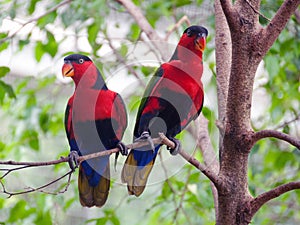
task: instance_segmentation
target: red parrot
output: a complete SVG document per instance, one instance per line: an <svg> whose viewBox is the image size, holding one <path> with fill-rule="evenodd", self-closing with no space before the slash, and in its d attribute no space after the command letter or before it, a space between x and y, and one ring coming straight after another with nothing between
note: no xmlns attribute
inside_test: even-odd
<svg viewBox="0 0 300 225"><path fill-rule="evenodd" d="M123 183L127 183L128 194L137 196L141 195L145 188L147 180L155 161L159 149L161 145L154 146L153 142L151 143L152 138L158 137L159 132L163 133L177 145L174 149L169 149L172 155L178 154L180 142L174 137L184 129L191 121L196 119L200 113L203 105L204 95L203 86L201 80L203 71L202 54L206 45L207 29L201 26L190 26L184 32L170 61L161 65L147 86L140 104L138 111L134 130L134 134L136 141L147 140L151 145L145 148L131 150L125 162L122 172L121 178Z"/></svg>
<svg viewBox="0 0 300 225"><path fill-rule="evenodd" d="M70 147L71 153L77 153L81 156L112 148L119 147L122 154L126 154L127 148L120 142L127 125L127 116L125 106L122 99L119 94L108 89L99 71L90 58L86 56L78 54L73 54L64 58L64 64L62 70L63 76L71 77L75 83L75 90L68 102L65 113L65 128ZM108 196L110 185L110 175L109 156L105 156L84 161L80 164L79 169L78 185L80 201L82 206L90 207L95 206L100 207L104 205Z"/></svg>

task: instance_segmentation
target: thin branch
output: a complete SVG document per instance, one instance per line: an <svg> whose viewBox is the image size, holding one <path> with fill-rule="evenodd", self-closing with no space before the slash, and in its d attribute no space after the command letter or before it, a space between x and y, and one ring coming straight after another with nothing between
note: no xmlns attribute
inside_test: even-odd
<svg viewBox="0 0 300 225"><path fill-rule="evenodd" d="M210 170L215 171L216 174L218 174L220 169L220 164L217 157L216 153L213 148L209 134L208 129L208 120L201 114L198 118L196 122L197 126L197 131L198 135L197 140L197 144L199 147L202 154L205 165L209 167ZM214 200L215 212L216 218L218 214L218 192L216 187L213 182L210 182Z"/></svg>
<svg viewBox="0 0 300 225"><path fill-rule="evenodd" d="M115 0L118 2L123 5L132 16L133 17L140 28L152 42L152 43L154 46L159 52L163 60L166 61L169 59L165 58L165 50L158 44L165 40L163 40L159 35L158 37L158 35L151 25L143 14L143 13L140 8L139 8L130 0Z"/></svg>
<svg viewBox="0 0 300 225"><path fill-rule="evenodd" d="M238 18L234 9L234 7L231 0L217 0L215 1L220 1L220 3L222 7L222 9L228 22L228 25L232 25L232 27L230 28L232 28L237 25L235 24L238 22L237 18Z"/></svg>
<svg viewBox="0 0 300 225"><path fill-rule="evenodd" d="M37 21L43 17L55 11L62 6L66 4L71 3L72 0L66 0L62 2L48 10L42 14L29 20L21 25L22 26L10 35L5 38L1 39L0 40L0 44L12 38L19 32L27 25L29 24Z"/></svg>
<svg viewBox="0 0 300 225"><path fill-rule="evenodd" d="M6 191L2 182L2 179L10 173L10 172L30 167L46 166L53 165L65 162L69 162L70 158L68 157L62 157L58 160L49 161L43 162L18 162L10 160L8 161L0 161L0 165L13 165L24 166L20 167L11 169L1 169L9 171L3 175L0 181L3 187L3 192L10 195L14 194L20 194L27 193L40 190L56 182L61 179L66 175L56 180L49 183L38 188L33 188L27 191L16 193L10 193ZM210 170L204 165L203 166L200 162L183 150L181 149L179 154L191 164L201 171L204 174L217 186L219 182L218 179L217 174ZM119 152L119 148L115 148L103 151L78 157L78 165L83 161L90 159L108 155ZM163 134L159 133L160 137L152 139L154 144L164 144L172 148L175 148L175 143L170 140ZM134 142L134 143L126 145L128 149L133 149L140 148L149 144L146 142Z"/></svg>
<svg viewBox="0 0 300 225"><path fill-rule="evenodd" d="M67 176L68 176L68 180L66 186L63 190L58 192L54 192L50 193L51 192L45 192L46 193L55 195L66 192L70 184L71 178L71 176L74 171L72 170L62 176L46 184L36 188L29 187L29 190L22 191L18 192L13 192L7 191L3 182L1 178L0 181L0 183L2 187L2 193L7 194L9 198L15 195L27 194L28 193L39 191L44 192L43 190L45 188L57 182Z"/></svg>
<svg viewBox="0 0 300 225"><path fill-rule="evenodd" d="M259 10L255 9L255 7L247 0L244 1L251 7L253 11L263 18L270 22L271 22L271 20L261 13L260 14Z"/></svg>
<svg viewBox="0 0 300 225"><path fill-rule="evenodd" d="M192 156L188 154L188 153L181 149L179 153L182 157L192 165L198 169L214 183L216 187L219 187L221 184L218 178L218 176L215 172L211 170L206 166L202 164L196 159ZM160 133L159 134L162 141L160 142L172 148L175 148L175 143L168 139L164 134Z"/></svg>
<svg viewBox="0 0 300 225"><path fill-rule="evenodd" d="M133 17L137 23L140 28L144 31L150 40L161 40L161 39L157 34L156 32L152 27L144 15L140 8L137 7L132 1L128 0L115 0L124 6L127 10Z"/></svg>
<svg viewBox="0 0 300 225"><path fill-rule="evenodd" d="M69 158L67 157L62 157L58 160L49 161L39 162L19 162L10 160L8 161L0 161L0 165L16 165L33 166L46 166L53 165L65 162L68 162Z"/></svg>
<svg viewBox="0 0 300 225"><path fill-rule="evenodd" d="M296 19L297 23L300 24L300 10L298 9L297 9L294 14Z"/></svg>
<svg viewBox="0 0 300 225"><path fill-rule="evenodd" d="M296 115L295 118L292 119L288 121L286 121L282 124L281 124L274 128L276 130L284 127L300 119L300 113Z"/></svg>
<svg viewBox="0 0 300 225"><path fill-rule="evenodd" d="M184 199L186 192L187 194L188 189L189 181L191 174L191 169L189 169L188 172L186 181L181 194L180 195L179 203L175 210L175 212L173 218L173 223L177 221L178 215L180 210L184 211L183 207ZM186 219L189 220L188 216L186 216ZM191 224L190 222L189 224Z"/></svg>
<svg viewBox="0 0 300 225"><path fill-rule="evenodd" d="M300 0L285 0L284 2L276 13L267 27L261 29L261 31L259 35L260 37L260 44L263 48L261 51L262 56L266 55L265 54L270 48L281 32L283 30L292 14L295 13L296 10L300 3Z"/></svg>
<svg viewBox="0 0 300 225"><path fill-rule="evenodd" d="M12 172L14 171L23 169L31 167L32 166L27 166L29 165L25 166L21 166L16 168L9 169L5 168L1 168L0 171L7 171L7 172L3 174L0 178L0 180L1 180L11 173Z"/></svg>
<svg viewBox="0 0 300 225"><path fill-rule="evenodd" d="M292 190L299 189L300 189L300 181L296 182L290 182L279 186L269 191L265 192L261 194L255 198L250 202L251 206L251 215L253 216L261 207L263 205L267 202L283 194Z"/></svg>
<svg viewBox="0 0 300 225"><path fill-rule="evenodd" d="M256 142L261 139L266 138L273 137L278 139L283 140L289 143L294 146L300 150L300 140L297 139L287 134L274 130L261 130L263 131L259 131L255 133L254 133L252 137L254 142Z"/></svg>
<svg viewBox="0 0 300 225"><path fill-rule="evenodd" d="M218 127L220 131L221 135L219 142L221 147L222 139L224 135L224 126L226 114L227 96L228 94L229 80L231 68L232 49L232 45L230 32L226 18L223 11L219 0L216 0L214 5L215 13L216 35L215 39L216 51L216 75L217 87L218 109L218 121L219 125Z"/></svg>
<svg viewBox="0 0 300 225"><path fill-rule="evenodd" d="M189 27L191 24L191 22L190 21L186 15L184 15L173 27L169 30L164 39L167 41L172 33L176 30L185 22L186 22Z"/></svg>
<svg viewBox="0 0 300 225"><path fill-rule="evenodd" d="M127 68L129 72L135 76L140 84L144 87L146 86L145 84L133 68L127 63L126 62L124 58L122 56L116 49L113 45L111 40L110 38L106 36L106 38L108 41L109 46L112 50L116 57L119 62L123 64Z"/></svg>

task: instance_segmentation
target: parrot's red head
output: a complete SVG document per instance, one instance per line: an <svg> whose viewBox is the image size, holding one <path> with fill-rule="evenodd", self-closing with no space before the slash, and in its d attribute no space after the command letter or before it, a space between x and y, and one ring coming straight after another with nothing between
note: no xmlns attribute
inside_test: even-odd
<svg viewBox="0 0 300 225"><path fill-rule="evenodd" d="M190 56L194 54L202 58L202 54L206 46L206 38L208 34L208 33L207 29L201 26L189 26L184 32L179 42L175 53L173 57L172 58L176 59L176 58L181 60L184 61L190 60Z"/></svg>
<svg viewBox="0 0 300 225"><path fill-rule="evenodd" d="M84 55L78 54L73 54L64 58L64 64L62 68L62 72L63 76L67 77L71 77L74 81L77 87L80 81L80 83L85 86L102 88L100 84L104 85L104 82L102 78L100 73L90 58Z"/></svg>

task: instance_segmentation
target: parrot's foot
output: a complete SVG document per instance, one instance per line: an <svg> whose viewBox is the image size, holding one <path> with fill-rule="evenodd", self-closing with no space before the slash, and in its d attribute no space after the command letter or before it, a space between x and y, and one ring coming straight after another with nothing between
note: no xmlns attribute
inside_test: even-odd
<svg viewBox="0 0 300 225"><path fill-rule="evenodd" d="M154 152L155 151L155 147L152 139L148 131L144 131L141 135L141 136L134 140L136 141L133 142L142 142L146 141L148 142L150 146L152 151Z"/></svg>
<svg viewBox="0 0 300 225"><path fill-rule="evenodd" d="M175 148L170 148L168 145L167 149L170 150L170 154L172 155L176 155L180 152L181 148L181 142L177 139L170 137L169 138L170 140L174 142L175 146Z"/></svg>
<svg viewBox="0 0 300 225"><path fill-rule="evenodd" d="M79 164L78 161L79 156L77 151L71 151L68 156L69 160L68 162L69 164L70 169L73 171L77 168Z"/></svg>
<svg viewBox="0 0 300 225"><path fill-rule="evenodd" d="M128 149L126 145L122 142L119 142L116 147L117 148L119 149L119 152L116 152L115 157L115 161L114 166L116 172L116 170L117 160L120 152L123 156L129 155L128 154Z"/></svg>
<svg viewBox="0 0 300 225"><path fill-rule="evenodd" d="M122 142L119 142L116 147L119 148L119 152L124 156L127 156L128 154L128 149L126 145Z"/></svg>

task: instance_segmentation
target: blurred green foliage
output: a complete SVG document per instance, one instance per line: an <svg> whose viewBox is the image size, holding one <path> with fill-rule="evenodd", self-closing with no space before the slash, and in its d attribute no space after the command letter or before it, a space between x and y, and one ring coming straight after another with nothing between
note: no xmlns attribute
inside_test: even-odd
<svg viewBox="0 0 300 225"><path fill-rule="evenodd" d="M97 64L107 78L121 67L125 70L129 77L133 77L127 66L118 61L113 54L103 55L103 51L107 46L107 36L114 42L118 42L116 49L125 62L132 63L131 53L142 35L139 27L121 5L113 1L90 1L74 0L53 10L61 1L16 0L12 1L2 0L0 4L0 23L15 21L20 25L35 18L33 28L21 35L17 33L9 38L14 33L0 29L0 57L4 59L11 51L10 58L29 49L32 55L22 54L24 64L29 58L38 64L45 60L50 64L47 69L61 62L63 56L71 52L81 52L89 54L93 59L97 59ZM126 224L214 224L214 203L209 181L198 171L186 164L178 173L162 182L147 188L146 192L139 198L127 197L126 188L114 182L108 203L101 209L81 209L77 195L76 180L74 176L68 191L62 194L54 195L43 193L35 193L13 196L7 199L5 194L1 194L0 203L0 223L9 224ZM69 154L63 124L64 109L67 99L72 94L72 85L66 85L57 79L56 74L48 69L37 72L35 76L23 72L14 72L17 65L3 65L0 61L0 114L1 118L0 147L0 160L32 161L52 160ZM269 101L257 118L253 119L253 126L256 130L267 128L281 130L294 136L299 137L299 111L300 31L299 21L293 17L264 60L263 81L259 83L254 91L263 90ZM134 1L142 10L153 27L158 31L159 35L164 36L183 15L188 15L192 24L201 24L208 27L210 33L208 46L205 57L206 68L212 76L205 87L210 104L204 106L203 115L209 119L209 129L211 137L217 137L217 130L214 124L217 117L215 98L216 92L214 50L214 17L212 4L202 1L180 0L164 1L154 0L152 1ZM300 179L299 168L300 155L298 150L285 143L272 139L259 141L254 147L249 160L249 188L252 194L256 195L285 182ZM293 191L282 196L263 207L254 218L253 224L300 224L300 191ZM4 184L13 191L23 190L29 187L41 185L64 174L68 169L68 165L57 165L42 171L38 168L19 172L7 177ZM130 142L132 128L140 96L144 88L140 86L133 92L125 96L129 111L130 127L126 141ZM282 1L263 0L261 11L268 18L272 17ZM144 77L149 78L155 69L153 65L132 64L132 67L144 82ZM182 24L174 34L172 44L176 43L187 24ZM62 190L66 180L48 188L55 192ZM89 47L81 48L82 38ZM217 150L217 138L212 138L213 144ZM268 22L264 18L260 18L263 25ZM254 98L253 107L255 111L256 103ZM184 132L183 139L187 136Z"/></svg>

